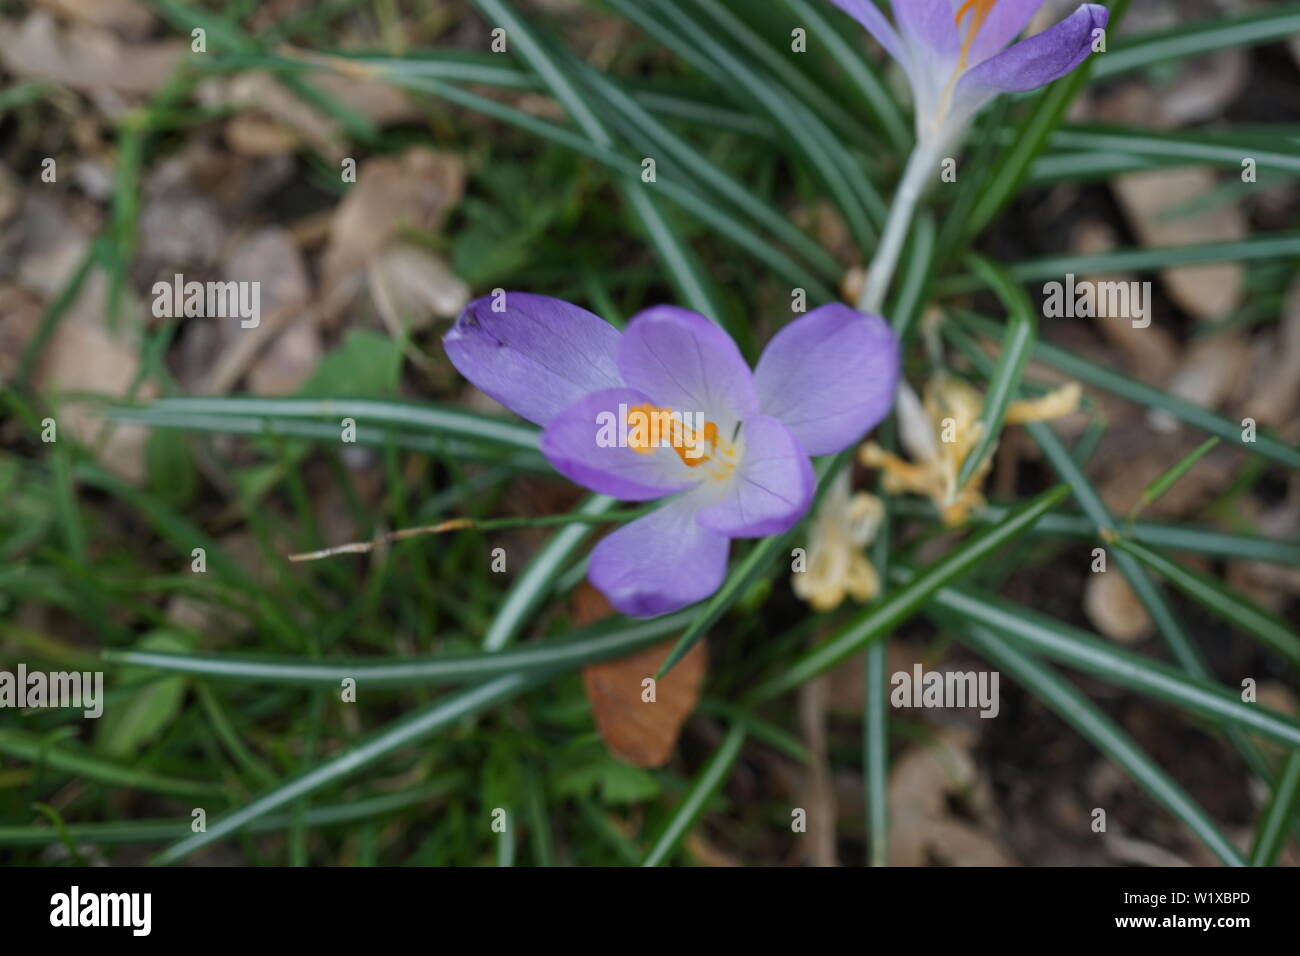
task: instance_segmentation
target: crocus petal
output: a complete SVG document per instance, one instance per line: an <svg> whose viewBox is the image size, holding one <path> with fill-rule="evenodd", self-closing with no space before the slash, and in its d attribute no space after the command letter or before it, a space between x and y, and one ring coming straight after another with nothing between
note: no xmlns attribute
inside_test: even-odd
<svg viewBox="0 0 1300 956"><path fill-rule="evenodd" d="M1045 0L1000 0L989 13L971 46L969 65L975 66L1000 52L1023 32ZM964 0L951 0L955 11L960 9Z"/></svg>
<svg viewBox="0 0 1300 956"><path fill-rule="evenodd" d="M587 393L623 385L617 369L618 331L594 314L561 300L519 292L508 292L500 299L505 311L492 310L497 297L486 297L470 302L444 338L444 347L451 362L471 383L518 415L542 426Z"/></svg>
<svg viewBox="0 0 1300 956"><path fill-rule="evenodd" d="M671 501L652 513L613 532L597 544L590 557L589 578L617 610L634 617L651 617L669 613L704 599L718 589L725 575L729 542L727 538L706 529L696 521L697 502L693 493Z"/></svg>
<svg viewBox="0 0 1300 956"><path fill-rule="evenodd" d="M618 368L627 386L645 393L659 406L686 414L702 413L725 434L729 434L735 423L757 412L758 403L752 374L732 338L700 314L672 306L656 306L637 314L624 332L618 348Z"/></svg>
<svg viewBox="0 0 1300 956"><path fill-rule="evenodd" d="M1094 40L1093 31L1106 28L1110 12L1099 4L1085 4L1067 19L1040 34L1022 41L968 71L958 86L958 96L964 100L978 100L999 92L1023 92L1041 87L1072 71L1091 54Z"/></svg>
<svg viewBox="0 0 1300 956"><path fill-rule="evenodd" d="M894 16L904 40L922 44L929 50L939 54L944 58L956 58L960 52L961 40L950 0L893 0L892 5Z"/></svg>
<svg viewBox="0 0 1300 956"><path fill-rule="evenodd" d="M743 426L744 455L734 474L728 480L728 487L722 499L699 510L698 521L705 528L728 537L764 537L785 532L802 517L811 503L815 482L809 457L789 430L776 418L760 415L747 419ZM695 494L702 496L709 492L707 485Z"/></svg>
<svg viewBox="0 0 1300 956"><path fill-rule="evenodd" d="M541 436L541 450L551 464L565 477L593 491L628 501L652 500L694 485L685 465L672 447L636 450L618 439L619 423L627 420L624 411L648 404L648 399L642 392L622 388L598 391L583 398L552 419Z"/></svg>
<svg viewBox="0 0 1300 956"><path fill-rule="evenodd" d="M755 374L762 412L778 419L793 433L808 454L818 456L835 453L852 444L882 420L892 406L899 373L900 360L898 343L887 323L878 316L864 314L840 303L823 306L787 325L771 340L759 361Z"/></svg>
<svg viewBox="0 0 1300 956"><path fill-rule="evenodd" d="M832 2L850 16L857 20L881 45L894 59L900 62L904 60L903 48L899 37L893 26L871 0L832 0Z"/></svg>

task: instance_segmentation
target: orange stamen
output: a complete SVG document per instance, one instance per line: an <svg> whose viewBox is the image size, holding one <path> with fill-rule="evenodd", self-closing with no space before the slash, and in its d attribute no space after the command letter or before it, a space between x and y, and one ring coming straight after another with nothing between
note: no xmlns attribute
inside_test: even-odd
<svg viewBox="0 0 1300 956"><path fill-rule="evenodd" d="M627 409L628 424L633 427L635 423L646 425L644 429L632 427L628 439L629 446L639 454L650 454L663 445L663 439L667 438L668 444L687 467L693 468L712 460L718 451L719 434L717 424L707 421L698 434L683 422L680 416L674 417L671 410L646 404Z"/></svg>
<svg viewBox="0 0 1300 956"><path fill-rule="evenodd" d="M966 66L972 45L979 32L996 4L997 0L968 0L958 9L955 15L956 24L959 28L969 12L970 18L962 47L961 60L962 68Z"/></svg>

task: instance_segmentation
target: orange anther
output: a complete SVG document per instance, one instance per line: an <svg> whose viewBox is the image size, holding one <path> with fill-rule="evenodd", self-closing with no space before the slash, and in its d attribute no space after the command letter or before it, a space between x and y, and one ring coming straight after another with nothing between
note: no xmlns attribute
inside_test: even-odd
<svg viewBox="0 0 1300 956"><path fill-rule="evenodd" d="M955 16L956 23L959 28L969 12L970 16L965 37L963 41L961 58L964 66L968 58L970 51L976 37L996 4L997 0L968 0L957 10Z"/></svg>

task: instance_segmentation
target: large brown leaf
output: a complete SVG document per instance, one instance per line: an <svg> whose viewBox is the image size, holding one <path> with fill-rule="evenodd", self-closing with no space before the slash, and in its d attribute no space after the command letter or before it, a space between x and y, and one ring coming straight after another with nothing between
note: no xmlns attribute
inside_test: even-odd
<svg viewBox="0 0 1300 956"><path fill-rule="evenodd" d="M611 754L626 763L645 768L663 766L671 757L684 723L696 707L707 670L706 642L702 639L654 688L654 701L647 701L643 682L655 674L677 641L675 637L628 656L588 666L583 671L584 686L600 734ZM574 595L574 622L581 626L603 619L612 613L609 605L597 590L585 582Z"/></svg>

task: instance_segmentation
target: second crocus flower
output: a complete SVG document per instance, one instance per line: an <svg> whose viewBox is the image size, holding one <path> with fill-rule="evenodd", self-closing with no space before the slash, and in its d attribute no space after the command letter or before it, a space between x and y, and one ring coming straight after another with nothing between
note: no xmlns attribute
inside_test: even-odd
<svg viewBox="0 0 1300 956"><path fill-rule="evenodd" d="M1071 72L1093 52L1110 19L1106 7L1093 3L1082 4L1070 17L1041 33L1013 44L1043 4L1043 0L891 0L895 23L891 23L871 0L832 0L838 6L859 21L901 66L906 74L915 97L918 139L938 149L959 138L972 118L999 93L1029 91L1045 85Z"/></svg>

